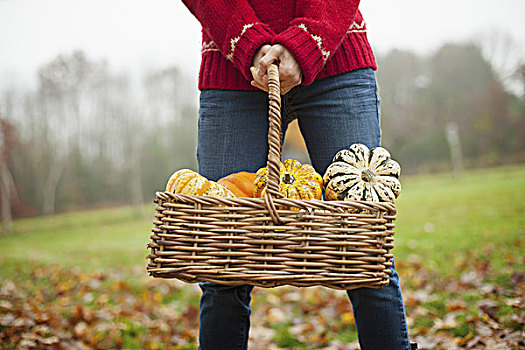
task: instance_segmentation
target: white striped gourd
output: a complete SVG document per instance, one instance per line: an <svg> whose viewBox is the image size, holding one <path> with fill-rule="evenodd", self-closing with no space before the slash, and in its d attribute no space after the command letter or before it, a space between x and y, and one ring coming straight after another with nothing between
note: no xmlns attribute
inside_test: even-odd
<svg viewBox="0 0 525 350"><path fill-rule="evenodd" d="M385 149L381 147L377 147L370 150L364 144L354 144L347 149L342 150L336 154L331 165L330 165L325 173L323 178L325 186L325 198L328 200L360 200L380 202L393 202L399 195L401 191L401 185L399 180L400 170L400 166L396 161L391 159L390 153Z"/></svg>

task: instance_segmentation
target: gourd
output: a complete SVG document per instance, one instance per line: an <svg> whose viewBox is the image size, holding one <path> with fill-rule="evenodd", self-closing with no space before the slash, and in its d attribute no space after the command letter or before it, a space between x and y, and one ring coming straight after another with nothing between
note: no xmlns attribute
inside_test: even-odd
<svg viewBox="0 0 525 350"><path fill-rule="evenodd" d="M401 191L401 185L399 179L401 169L399 164L394 160L392 160L389 152L385 149L381 147L376 147L369 150L368 147L362 144L353 144L347 149L339 151L333 159L332 163L327 169L323 177L325 188L325 198L328 200L360 200L380 202L393 202L399 195Z"/></svg>
<svg viewBox="0 0 525 350"><path fill-rule="evenodd" d="M224 186L230 190L235 196L240 197L253 197L253 192L255 176L255 173L243 171L235 173L226 176L218 180L217 183Z"/></svg>
<svg viewBox="0 0 525 350"><path fill-rule="evenodd" d="M302 164L296 160L288 159L280 163L280 177L279 190L286 198L307 200L314 199L322 199L323 178L319 175L310 164ZM265 195L268 178L267 174L268 172L266 166L257 171L254 183L254 198L262 197Z"/></svg>
<svg viewBox="0 0 525 350"><path fill-rule="evenodd" d="M235 195L227 188L213 181L208 180L203 176L189 169L182 169L175 172L168 181L166 187L166 191L176 194L182 194L202 196L223 197L235 197Z"/></svg>

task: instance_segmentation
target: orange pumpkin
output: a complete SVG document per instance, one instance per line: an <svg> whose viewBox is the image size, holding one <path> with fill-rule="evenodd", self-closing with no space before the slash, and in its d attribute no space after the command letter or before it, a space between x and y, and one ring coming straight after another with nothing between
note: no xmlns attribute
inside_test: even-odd
<svg viewBox="0 0 525 350"><path fill-rule="evenodd" d="M246 197L253 198L253 190L255 178L255 173L253 173L242 171L243 172L234 173L224 177L217 181L217 183L224 186L230 190L235 196L240 197Z"/></svg>

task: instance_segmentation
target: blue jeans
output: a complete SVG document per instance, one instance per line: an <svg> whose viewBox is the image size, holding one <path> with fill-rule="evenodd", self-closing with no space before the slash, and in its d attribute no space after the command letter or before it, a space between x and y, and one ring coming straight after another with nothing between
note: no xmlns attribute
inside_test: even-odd
<svg viewBox="0 0 525 350"><path fill-rule="evenodd" d="M380 146L380 101L374 72L370 69L363 69L319 80L308 86L297 86L282 98L282 113L283 135L289 122L297 118L301 132L305 140L312 165L320 174L324 173L336 153L354 143L362 143L370 147ZM200 96L200 102L197 155L200 173L209 179L216 180L228 174L240 171L254 172L266 165L268 150L268 100L267 93L259 91L203 90ZM404 306L397 274L393 269L389 285L381 289L362 288L346 291L353 307L359 341L362 349L410 349ZM216 349L247 349L250 323L250 305L252 286L224 286L211 283L201 283L202 295L200 305L200 346L203 350Z"/></svg>

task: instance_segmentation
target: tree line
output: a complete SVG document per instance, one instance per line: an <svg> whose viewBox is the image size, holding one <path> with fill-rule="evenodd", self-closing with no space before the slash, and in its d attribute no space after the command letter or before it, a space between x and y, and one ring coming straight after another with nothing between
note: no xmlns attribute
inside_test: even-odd
<svg viewBox="0 0 525 350"><path fill-rule="evenodd" d="M36 89L3 88L0 92L0 191L3 218L50 214L61 211L105 205L140 204L151 201L156 190L162 189L167 178L175 169L196 167L197 93L195 83L175 67L153 70L134 80L130 75L112 71L106 62L93 60L80 51L67 55L60 55L38 69ZM445 171L452 170L451 159L458 158L462 166L475 167L525 161L525 95L507 88L505 80L476 43L446 44L431 55L425 57L409 51L394 50L378 56L379 69L377 74L382 100L383 144L402 165L405 173L424 171ZM521 64L512 75L514 86L525 87L525 64Z"/></svg>
<svg viewBox="0 0 525 350"><path fill-rule="evenodd" d="M451 151L458 147L464 167L484 167L525 161L525 96L523 92L525 87L525 62L516 66L511 75L505 78L495 69L494 64L483 55L481 47L473 43L444 45L430 57L421 57L411 52L395 50L379 57L380 67L378 77L382 98L382 110L383 142L401 162L408 172L423 171L442 171L451 170ZM512 90L507 86L515 86Z"/></svg>
<svg viewBox="0 0 525 350"><path fill-rule="evenodd" d="M38 69L38 85L34 91L4 90L1 96L1 108L3 139L2 148L10 185L1 195L10 197L14 217L53 213L60 211L104 205L139 204L150 201L155 190L160 190L165 179L174 169L181 167L195 168L196 118L197 113L195 100L196 92L191 81L174 67L148 72L136 82L129 75L113 73L106 62L90 60L83 52L75 52L69 55L61 55Z"/></svg>

